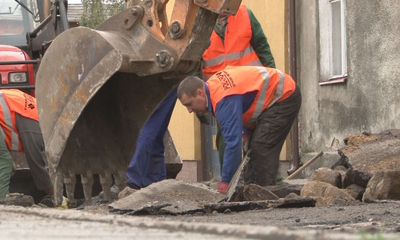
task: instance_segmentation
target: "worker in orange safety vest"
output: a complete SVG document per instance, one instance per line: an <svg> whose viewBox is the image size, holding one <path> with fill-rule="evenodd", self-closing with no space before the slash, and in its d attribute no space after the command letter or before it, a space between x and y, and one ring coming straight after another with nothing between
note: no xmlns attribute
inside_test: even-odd
<svg viewBox="0 0 400 240"><path fill-rule="evenodd" d="M196 77L191 76L184 79L179 85L177 94L180 101L189 111L200 115L210 112L215 116L221 128L226 145L222 168L221 181L218 185L219 193L225 193L232 178L241 163L242 155L242 133L249 135L250 158L245 177L245 184L253 183L262 186L274 185L279 165L279 155L284 142L299 111L301 104L301 96L300 91L293 79L288 75L274 68L247 66L233 67L229 66L215 74L206 82Z"/></svg>
<svg viewBox="0 0 400 240"><path fill-rule="evenodd" d="M35 184L38 189L43 191L50 196L54 196L53 187L46 166L46 159L44 153L44 143L43 138L38 121L38 112L35 98L19 90L13 89L7 90L0 90L0 135L2 139L0 141L0 199L5 197L8 194L11 175L13 170L13 163L9 151L13 151L24 152Z"/></svg>
<svg viewBox="0 0 400 240"><path fill-rule="evenodd" d="M206 80L214 74L228 66L263 66L275 68L275 64L273 56L271 52L269 44L260 24L250 9L243 5L241 5L235 15L231 15L220 13L210 39L211 43L209 47L205 51L202 56L201 63L201 67L203 78Z"/></svg>
<svg viewBox="0 0 400 240"><path fill-rule="evenodd" d="M275 68L275 62L269 44L261 26L251 10L246 5L241 5L235 15L220 13L210 39L211 43L207 50L203 54L201 60L201 74L196 74L204 80L206 80L214 74L228 66L262 66ZM216 143L221 169L223 164L224 152L225 146L219 125L217 126ZM213 121L206 115L198 117L201 122L207 124Z"/></svg>

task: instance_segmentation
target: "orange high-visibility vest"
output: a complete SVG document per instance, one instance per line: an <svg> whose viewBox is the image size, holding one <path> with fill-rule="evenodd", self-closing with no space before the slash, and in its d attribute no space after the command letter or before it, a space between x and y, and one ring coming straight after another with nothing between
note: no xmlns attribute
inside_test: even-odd
<svg viewBox="0 0 400 240"><path fill-rule="evenodd" d="M243 125L249 128L254 127L255 122L262 112L274 104L274 103L282 101L292 95L296 88L296 84L290 76L274 68L248 66L230 67L228 66L211 77L206 83L209 89L211 102L215 116L216 106L223 98L232 95L242 95L251 92L257 91L254 101L247 111L243 113Z"/></svg>
<svg viewBox="0 0 400 240"><path fill-rule="evenodd" d="M247 8L245 5L241 5L235 16L228 16L225 34L224 43L215 31L212 32L211 39L211 44L207 50L204 53L202 57L202 69L203 75L207 78L211 77L212 75L228 66L263 66L250 43L252 36L252 32L251 23Z"/></svg>
<svg viewBox="0 0 400 240"><path fill-rule="evenodd" d="M36 99L33 97L19 90L13 89L9 90L0 90L0 127L1 125L0 133L2 137L6 142L7 146L9 150L18 151L23 151L22 145L19 137L19 133L16 127L15 116L15 112L25 117L38 121L38 113Z"/></svg>

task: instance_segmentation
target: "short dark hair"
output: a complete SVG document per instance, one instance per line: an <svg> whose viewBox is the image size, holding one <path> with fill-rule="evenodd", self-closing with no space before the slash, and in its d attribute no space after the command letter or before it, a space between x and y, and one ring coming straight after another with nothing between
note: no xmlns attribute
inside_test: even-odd
<svg viewBox="0 0 400 240"><path fill-rule="evenodd" d="M179 99L181 98L183 94L186 94L188 96L195 97L197 89L201 89L203 88L205 84L203 80L197 77L193 76L189 76L182 80L178 87L177 94L177 95Z"/></svg>

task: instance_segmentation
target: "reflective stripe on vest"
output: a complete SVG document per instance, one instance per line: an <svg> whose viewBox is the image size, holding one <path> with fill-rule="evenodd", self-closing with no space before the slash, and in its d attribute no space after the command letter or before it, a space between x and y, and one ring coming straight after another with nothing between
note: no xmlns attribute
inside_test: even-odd
<svg viewBox="0 0 400 240"><path fill-rule="evenodd" d="M5 99L3 93L0 92L0 102L3 112L3 116L6 126L10 129L11 135L11 145L10 150L17 151L19 150L19 139L18 134L14 131L13 122L11 116L11 112ZM6 136L3 129L2 129L4 134L4 138L6 138Z"/></svg>
<svg viewBox="0 0 400 240"><path fill-rule="evenodd" d="M238 60L242 58L243 57L255 52L251 45L243 50L238 52L230 53L225 55L221 55L217 57L207 60L203 60L203 66L207 67L217 65L222 63L226 61ZM259 64L255 65L251 65L254 66L262 66L261 62L258 60L257 60ZM255 62L257 61L253 61L252 63Z"/></svg>
<svg viewBox="0 0 400 240"><path fill-rule="evenodd" d="M0 127L0 136L1 134L0 140L1 140L5 141L6 139L6 135L3 129Z"/></svg>
<svg viewBox="0 0 400 240"><path fill-rule="evenodd" d="M257 99L256 106L252 116L245 124L246 126L250 126L254 125L257 119L261 114L263 112L264 106L266 99L267 90L270 82L270 76L266 68L262 67L256 67L260 72L264 81L264 82L261 88L260 93ZM284 84L284 80L285 76L284 75L280 70L276 69L276 70L279 74L280 78L275 94L274 98L269 105L268 108L270 107L277 101L282 97Z"/></svg>
<svg viewBox="0 0 400 240"><path fill-rule="evenodd" d="M263 66L259 59L258 59L256 60L255 60L251 62L245 64L245 66Z"/></svg>
<svg viewBox="0 0 400 240"><path fill-rule="evenodd" d="M204 78L208 78L217 72L222 70L229 66L263 66L256 52L250 42L253 35L249 13L248 9L245 5L241 5L238 10L236 15L229 16L227 20L227 25L225 31L225 36L223 40L214 29L210 39L211 43L208 49L206 49L202 56L201 65L202 63L201 70Z"/></svg>

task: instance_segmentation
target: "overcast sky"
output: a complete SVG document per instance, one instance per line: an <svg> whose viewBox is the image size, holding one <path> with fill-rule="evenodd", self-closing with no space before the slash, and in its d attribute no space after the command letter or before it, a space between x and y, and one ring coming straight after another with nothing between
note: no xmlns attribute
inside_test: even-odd
<svg viewBox="0 0 400 240"><path fill-rule="evenodd" d="M76 3L74 4L78 3L81 3L81 0L68 0L68 3Z"/></svg>

